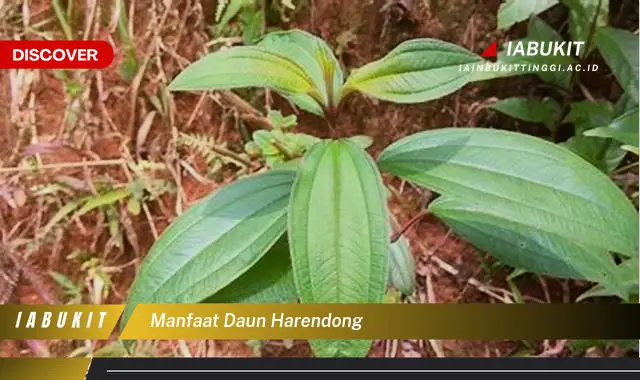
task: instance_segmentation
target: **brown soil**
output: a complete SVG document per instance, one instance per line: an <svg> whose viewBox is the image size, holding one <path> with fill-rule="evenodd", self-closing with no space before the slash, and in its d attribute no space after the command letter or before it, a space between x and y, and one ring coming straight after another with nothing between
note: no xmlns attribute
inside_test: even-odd
<svg viewBox="0 0 640 380"><path fill-rule="evenodd" d="M165 86L186 64L202 54L204 45L211 39L208 28L212 23L215 1L177 0L166 13L161 1L145 0L135 2L133 36L138 62L150 59L138 84L123 79L117 69L125 58L117 34L109 30L110 15L106 6L93 38L114 39L117 54L114 63L106 71L77 74L76 80L84 85L85 93L78 98L77 124L71 125L67 111L70 98L61 80L52 72L38 72L32 82L22 77L19 84L23 94L12 93L9 72L0 72L0 167L17 166L24 158L23 149L33 143L43 164L127 158L129 154L157 162L172 162L176 155L186 159L199 174L206 176L206 163L196 152L170 147L172 129L215 137L233 151L242 152L243 140L237 129L234 110L203 94L175 93L169 107L156 115L146 138L140 142L139 129L148 113L155 110L153 99L162 99ZM202 181L181 168L177 176L167 173L158 175L175 183L179 177L180 192L149 202L149 215L129 215L128 228L123 226L124 245L114 249L105 219L94 212L67 223L44 241L32 240L62 205L74 197L66 194L53 203L44 202L31 192L33 185L50 183L61 176L73 177L79 184L76 194L90 194L101 180L123 185L129 179L121 164L49 171L38 175L15 173L0 176L0 228L6 250L24 257L29 267L13 267L8 270L23 272L10 302L25 303L65 302L64 294L47 273L53 271L66 274L72 281L82 281L81 262L67 257L77 251L102 259L105 266L117 268L111 278L114 287L104 303L122 303L141 259L154 241L153 230L160 232L175 218L178 201L183 209L235 177L235 166L228 167L212 181ZM341 52L339 58L349 70L380 57L402 41L418 37L432 37L460 44L480 54L491 42L505 36L494 27L499 0L473 1L374 0L365 2L330 0L307 2L286 27L298 27L320 36ZM489 125L516 130L512 121L480 110L479 106L491 96L523 95L538 81L531 78L472 85L442 99L418 105L397 105L354 94L345 102L334 131L330 131L322 120L308 115L299 116L300 130L322 137L337 137L366 134L376 141L370 152L375 155L391 142L415 132L449 126ZM425 218L407 233L417 264L415 302L432 303L479 302L505 302L483 290L508 298L509 288L503 280L508 271L501 269L495 274L484 269L490 262L433 217ZM514 342L444 341L440 342L402 341L374 343L370 356L422 357L443 354L447 356L492 357L541 352L540 342ZM583 287L536 276L523 276L516 284L530 302L570 302ZM400 224L405 223L419 211L424 192L391 178L385 178L398 191L390 206ZM252 356L257 352L244 342L186 342L191 354L198 356ZM260 353L264 356L310 356L306 342L266 342ZM0 356L36 356L33 346L26 342L4 341L0 343ZM36 20L53 14L48 1L32 1L29 9ZM53 342L45 346L54 355L67 356L79 342ZM175 342L160 342L153 355L183 356ZM76 17L82 21L83 2L76 1ZM637 17L628 24L626 18L618 23L637 28ZM529 133L543 133L535 126L523 126ZM54 147L45 148L37 143L54 142ZM30 240L29 244L14 245L22 239ZM253 103L263 110L262 98ZM56 25L48 28L61 37ZM469 284L472 278L485 288ZM433 256L449 266L438 265ZM32 110L29 106L29 97L34 97ZM619 1L612 7L620 11Z"/></svg>

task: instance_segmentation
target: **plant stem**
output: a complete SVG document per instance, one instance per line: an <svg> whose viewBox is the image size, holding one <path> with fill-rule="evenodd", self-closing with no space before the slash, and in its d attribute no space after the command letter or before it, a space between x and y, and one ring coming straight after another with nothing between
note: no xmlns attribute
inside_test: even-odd
<svg viewBox="0 0 640 380"><path fill-rule="evenodd" d="M611 175L615 175L620 174L634 167L639 165L640 163L636 161L621 167L615 170L611 173Z"/></svg>
<svg viewBox="0 0 640 380"><path fill-rule="evenodd" d="M51 4L58 20L67 40L73 40L73 33L68 21L65 15L65 11L63 9L62 5L59 0L53 0Z"/></svg>
<svg viewBox="0 0 640 380"><path fill-rule="evenodd" d="M211 146L210 149L215 153L219 155L224 156L247 168L251 168L253 166L252 162L248 160L236 153L230 150L217 146Z"/></svg>
<svg viewBox="0 0 640 380"><path fill-rule="evenodd" d="M403 234L407 232L410 228L427 215L429 214L429 210L426 208L424 208L399 230L391 235L390 239L392 243L396 242Z"/></svg>
<svg viewBox="0 0 640 380"><path fill-rule="evenodd" d="M580 61L580 64L584 64L588 54L594 35L598 17L600 13L601 6L602 0L598 0L597 10L591 23L589 33L585 44L585 48L584 53L582 57L578 57ZM563 97L562 114L566 114L567 110L571 103L572 97L572 91L575 86L576 81L578 77L578 74L576 70L572 70L569 84L568 89ZM556 125L556 131L558 126ZM555 135L554 140L555 142Z"/></svg>
<svg viewBox="0 0 640 380"><path fill-rule="evenodd" d="M275 139L273 139L269 142L283 155L284 160L287 161L294 159L293 155L286 149L286 147L281 144L281 142Z"/></svg>
<svg viewBox="0 0 640 380"><path fill-rule="evenodd" d="M94 166L98 166L121 165L122 163L126 163L126 161L122 159L113 159L109 160L90 161L78 162L67 162L52 164L48 164L32 167L14 167L0 168L0 174L8 173L36 171L48 169L53 169L72 168Z"/></svg>
<svg viewBox="0 0 640 380"><path fill-rule="evenodd" d="M589 32L585 46L585 53L582 59L586 59L588 53L590 48L593 41L594 36L598 18L599 17L602 3L602 0L598 0L597 8L593 19L591 23Z"/></svg>
<svg viewBox="0 0 640 380"><path fill-rule="evenodd" d="M587 57L594 36L598 18L599 16L602 3L602 0L598 0L597 10L592 21L590 25L589 33L585 45L584 55L580 59L582 65ZM573 70L571 75L570 86L571 90L574 86L575 82L577 78L577 71Z"/></svg>
<svg viewBox="0 0 640 380"><path fill-rule="evenodd" d="M261 127L263 129L273 129L273 125L269 122L268 118L260 116L256 116L252 114L245 114L240 116L241 119L245 121Z"/></svg>

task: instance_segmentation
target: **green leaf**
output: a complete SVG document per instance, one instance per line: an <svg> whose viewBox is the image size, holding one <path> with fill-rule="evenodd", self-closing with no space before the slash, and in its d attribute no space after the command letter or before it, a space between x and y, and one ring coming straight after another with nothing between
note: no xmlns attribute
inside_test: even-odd
<svg viewBox="0 0 640 380"><path fill-rule="evenodd" d="M408 240L402 236L395 242L391 243L389 254L389 284L398 290L403 294L410 297L414 292L415 286L415 264L413 256L410 250Z"/></svg>
<svg viewBox="0 0 640 380"><path fill-rule="evenodd" d="M503 263L532 272L563 278L583 279L605 284L613 288L617 285L617 276L615 263L606 250L593 250L584 246L578 241L573 241L558 233L550 232L540 221L526 215L516 219L503 214L498 207L492 204L441 197L431 204L430 211L444 221L454 230L479 249L491 253ZM620 292L626 291L620 288Z"/></svg>
<svg viewBox="0 0 640 380"><path fill-rule="evenodd" d="M569 9L569 30L573 41L584 41L585 43L589 40L589 36L594 19L596 20L595 28L603 27L608 24L609 0L563 0L563 2ZM581 56L587 53L587 49L582 49ZM593 46L588 47L589 53L593 48Z"/></svg>
<svg viewBox="0 0 640 380"><path fill-rule="evenodd" d="M562 116L562 110L560 105L553 99L548 97L541 99L532 99L524 97L512 97L497 101L488 107L517 119L533 123L542 123L550 129L555 129L556 124Z"/></svg>
<svg viewBox="0 0 640 380"><path fill-rule="evenodd" d="M312 97L316 90L313 79L306 73L302 67L291 58L280 53L267 50L259 46L241 46L210 54L191 64L175 78L169 86L170 91L198 91L232 89L254 87L267 87L279 92L286 96L301 96Z"/></svg>
<svg viewBox="0 0 640 380"><path fill-rule="evenodd" d="M620 149L620 144L610 142L612 140L582 135L576 135L559 145L567 148L594 166L606 173L610 173L618 167L625 155L624 151Z"/></svg>
<svg viewBox="0 0 640 380"><path fill-rule="evenodd" d="M134 198L130 198L127 203L127 209L131 214L135 215L139 215L141 210L141 205L140 201Z"/></svg>
<svg viewBox="0 0 640 380"><path fill-rule="evenodd" d="M606 173L610 172L616 168L624 157L624 152L619 148L620 144L614 143L607 139L585 136L583 132L603 125L607 125L611 122L613 115L613 106L610 102L604 101L593 103L589 101L571 103L570 107L570 111L563 121L574 124L575 135L561 145L569 149L590 163Z"/></svg>
<svg viewBox="0 0 640 380"><path fill-rule="evenodd" d="M208 298L203 302L210 303L286 303L295 302L297 296L294 282L289 253L289 247L284 236L252 267L237 279L214 295Z"/></svg>
<svg viewBox="0 0 640 380"><path fill-rule="evenodd" d="M278 110L269 110L267 117L270 122L274 128L279 129L289 129L295 127L297 124L297 116L293 115L283 116L282 112Z"/></svg>
<svg viewBox="0 0 640 380"><path fill-rule="evenodd" d="M124 80L129 82L133 80L139 68L139 63L137 59L135 49L132 47L128 47L124 49L123 60L118 69L119 74Z"/></svg>
<svg viewBox="0 0 640 380"><path fill-rule="evenodd" d="M388 278L388 259L390 227L381 177L373 161L364 150L352 141L322 141L313 146L304 158L292 189L289 211L288 230L294 276L299 297L302 303L382 303ZM371 341L311 341L314 352L319 356L364 356L369 350Z"/></svg>
<svg viewBox="0 0 640 380"><path fill-rule="evenodd" d="M570 103L570 110L564 120L565 123L573 123L576 133L577 134L581 134L585 131L601 126L609 124L613 117L613 105L607 101L591 102L586 100L584 101Z"/></svg>
<svg viewBox="0 0 640 380"><path fill-rule="evenodd" d="M584 136L607 138L611 138L623 143L630 141L628 145L632 144L637 145L638 138L638 134L633 132L627 132L609 127L599 127L591 130L585 131Z"/></svg>
<svg viewBox="0 0 640 380"><path fill-rule="evenodd" d="M449 94L461 88L471 80L473 73L461 70L461 65L472 64L483 62L481 57L457 45L438 40L425 38L407 41L402 43L381 59L370 63L352 72L344 86L342 98L354 91L359 91L376 98L401 103L417 103L439 98Z"/></svg>
<svg viewBox="0 0 640 380"><path fill-rule="evenodd" d="M628 111L633 110L638 108L638 103L627 94L623 93L615 104L614 109L614 116L620 116Z"/></svg>
<svg viewBox="0 0 640 380"><path fill-rule="evenodd" d="M518 63L537 65L549 65L557 65L560 69L553 70L539 70L535 73L539 78L546 82L566 88L570 86L572 72L567 69L577 62L573 56L553 55L544 56L540 54L534 56L520 56L508 57L507 61L512 60ZM522 40L525 45L530 42L535 41L535 42L549 44L551 41L560 42L564 41L561 35L554 29L539 18L534 16L531 19L528 25L528 34L526 38ZM515 44L520 41L514 41Z"/></svg>
<svg viewBox="0 0 640 380"><path fill-rule="evenodd" d="M638 214L626 196L607 176L565 148L535 137L512 132L475 128L448 128L411 135L394 143L381 154L379 161L381 169L438 192L448 198L468 204L485 204L494 213L517 224L535 226L549 237L556 236L581 245L594 252L615 252L630 256L638 256Z"/></svg>
<svg viewBox="0 0 640 380"><path fill-rule="evenodd" d="M216 10L215 20L218 24L216 25L221 28L226 27L233 18L245 7L252 6L253 4L253 0L236 0L226 1L222 0L218 2L218 7Z"/></svg>
<svg viewBox="0 0 640 380"><path fill-rule="evenodd" d="M83 215L99 207L113 204L121 200L126 198L131 195L131 190L127 187L125 188L117 189L93 196L89 197L84 204L74 215L77 216Z"/></svg>
<svg viewBox="0 0 640 380"><path fill-rule="evenodd" d="M287 31L270 33L258 44L263 48L290 58L309 75L317 92L322 100L321 105L325 108L331 108L337 105L342 88L344 76L341 66L331 49L323 40L305 31L295 29ZM296 97L291 99L302 108L315 113L313 109L305 108L305 104L312 100Z"/></svg>
<svg viewBox="0 0 640 380"><path fill-rule="evenodd" d="M373 143L373 139L371 137L364 135L358 135L350 137L347 139L357 144L363 148L361 149L366 149L370 147Z"/></svg>
<svg viewBox="0 0 640 380"><path fill-rule="evenodd" d="M78 285L77 285L65 275L54 271L49 271L50 275L56 283L57 283L68 293L74 293L74 294L78 293Z"/></svg>
<svg viewBox="0 0 640 380"><path fill-rule="evenodd" d="M171 224L153 245L138 273L127 300L123 321L125 324L136 303L194 303L202 301L223 289L255 265L284 233L286 226L286 214L288 199L295 172L282 170L268 172L243 179L221 189L190 208Z"/></svg>
<svg viewBox="0 0 640 380"><path fill-rule="evenodd" d="M616 267L618 280L616 288L610 288L603 284L599 284L587 291L581 294L576 300L576 302L580 302L585 299L595 297L615 296L619 295L617 287L625 290L625 296L621 297L628 300L629 296L634 294L637 295L639 291L639 275L638 271L639 265L638 259L631 259L625 261Z"/></svg>
<svg viewBox="0 0 640 380"><path fill-rule="evenodd" d="M66 204L58 210L45 226L39 233L39 236L46 236L51 229L74 211L81 204L82 200L73 200Z"/></svg>
<svg viewBox="0 0 640 380"><path fill-rule="evenodd" d="M243 26L243 40L246 45L252 44L261 37L265 26L265 14L263 10L250 7L243 10L241 14L241 19Z"/></svg>
<svg viewBox="0 0 640 380"><path fill-rule="evenodd" d="M540 13L557 4L558 0L527 0L523 1L519 0L505 0L499 7L497 18L498 20L498 28L503 29L508 28L517 23L524 20L529 19L531 15L535 15Z"/></svg>
<svg viewBox="0 0 640 380"><path fill-rule="evenodd" d="M575 59L570 56L544 56L540 55L532 56L523 56L517 55L508 56L506 51L499 51L497 57L497 62L489 64L489 68L481 71L472 72L472 76L471 81L481 81L525 75L536 75L542 80L546 82L566 89L570 86L572 65L576 63ZM529 40L523 40L513 41L514 45L521 42L526 45ZM548 67L543 71L542 67ZM550 70L552 66L556 70ZM524 66L514 66L516 65L526 65Z"/></svg>
<svg viewBox="0 0 640 380"><path fill-rule="evenodd" d="M529 21L528 26L528 32L527 39L535 41L541 41L548 42L546 41L562 42L563 40L562 36L553 28L538 17L532 16Z"/></svg>
<svg viewBox="0 0 640 380"><path fill-rule="evenodd" d="M252 137L265 157L268 165L271 166L302 157L309 148L319 140L313 136L300 133L293 133L285 132L275 129L270 131L264 130L258 130L254 132Z"/></svg>
<svg viewBox="0 0 640 380"><path fill-rule="evenodd" d="M596 128L584 132L584 135L608 138L612 138L624 144L635 146L639 146L638 126L640 125L639 120L639 112L637 108L632 110L613 120L609 126Z"/></svg>
<svg viewBox="0 0 640 380"><path fill-rule="evenodd" d="M628 31L609 27L598 28L595 34L595 42L603 58L612 71L621 86L634 101L638 104L639 59L638 40L638 36Z"/></svg>

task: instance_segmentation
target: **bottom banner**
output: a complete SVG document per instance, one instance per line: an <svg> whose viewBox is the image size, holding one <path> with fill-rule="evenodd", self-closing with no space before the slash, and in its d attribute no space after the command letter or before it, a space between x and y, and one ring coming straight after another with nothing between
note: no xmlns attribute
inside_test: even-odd
<svg viewBox="0 0 640 380"><path fill-rule="evenodd" d="M43 379L50 380L84 380L91 362L91 358L0 358L0 380L12 380L16 379L27 380Z"/></svg>
<svg viewBox="0 0 640 380"><path fill-rule="evenodd" d="M353 379L395 379L399 378L418 379L493 379L498 378L557 379L640 379L640 360L633 358L600 359L590 358L571 359L515 358L498 359L464 358L438 359L247 359L159 359L105 359L99 358L92 361L86 380L138 380L159 379L163 380L176 379L238 379L251 378L270 379L296 379L301 378L324 379L346 378Z"/></svg>

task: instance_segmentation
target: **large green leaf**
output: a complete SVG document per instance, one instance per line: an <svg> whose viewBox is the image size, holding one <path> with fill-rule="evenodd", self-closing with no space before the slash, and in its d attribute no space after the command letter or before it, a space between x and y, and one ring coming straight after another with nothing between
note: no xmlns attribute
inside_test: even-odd
<svg viewBox="0 0 640 380"><path fill-rule="evenodd" d="M381 59L370 63L352 72L343 89L343 97L353 91L360 91L373 97L400 103L418 103L442 97L456 91L470 81L473 73L461 70L461 65L480 63L484 61L481 57L457 45L434 39L416 39L402 43Z"/></svg>
<svg viewBox="0 0 640 380"><path fill-rule="evenodd" d="M304 303L382 303L388 278L388 257L390 228L381 177L373 161L359 145L348 140L320 142L313 147L304 158L292 189L289 211L288 228L294 277L300 300ZM317 356L364 356L369 348L371 341L313 341L312 346Z"/></svg>
<svg viewBox="0 0 640 380"><path fill-rule="evenodd" d="M286 94L307 94L315 88L312 78L295 62L289 57L255 46L242 46L212 53L191 64L175 78L169 86L170 91L214 90L250 87L268 87Z"/></svg>
<svg viewBox="0 0 640 380"><path fill-rule="evenodd" d="M621 190L604 174L568 150L538 138L508 131L473 128L447 128L412 135L389 146L381 155L379 164L382 169L438 192L448 198L469 204L484 204L496 214L517 224L534 226L549 236L557 236L583 246L593 252L613 251L628 256L638 256L638 215L632 204Z"/></svg>
<svg viewBox="0 0 640 380"><path fill-rule="evenodd" d="M498 28L503 29L507 28L519 22L530 18L531 15L536 15L557 4L558 0L505 0L499 7L497 18L498 18Z"/></svg>
<svg viewBox="0 0 640 380"><path fill-rule="evenodd" d="M638 74L639 68L639 63L638 36L628 31L609 27L598 28L595 34L596 45L605 61L608 65L617 79L621 86L634 101L638 104L638 93L639 89L638 84L639 78Z"/></svg>
<svg viewBox="0 0 640 380"><path fill-rule="evenodd" d="M341 92L343 80L343 73L339 63L326 43L321 39L301 30L291 30L272 33L264 37L257 45L237 47L212 53L190 65L174 79L169 88L174 91L214 90L253 87L265 87L274 89L303 109L318 115L323 115L326 109L334 107Z"/></svg>
<svg viewBox="0 0 640 380"><path fill-rule="evenodd" d="M250 269L226 287L204 301L208 303L287 303L294 302L297 297L290 260L289 249L286 239L283 237Z"/></svg>
<svg viewBox="0 0 640 380"><path fill-rule="evenodd" d="M124 321L126 320L137 303L194 303L202 301L226 287L257 263L285 232L288 197L296 172L289 170L278 170L256 175L236 182L219 190L189 209L170 225L152 247L138 273L127 300Z"/></svg>
<svg viewBox="0 0 640 380"><path fill-rule="evenodd" d="M493 204L468 202L442 197L431 204L430 211L443 220L454 230L478 248L490 253L506 264L532 272L564 278L585 279L599 283L624 298L628 295L628 289L619 285L623 282L611 255L607 251L590 249L559 234L551 233L532 218L525 217L515 220L505 216Z"/></svg>
<svg viewBox="0 0 640 380"><path fill-rule="evenodd" d="M499 100L488 107L517 119L534 123L542 123L550 129L554 129L556 124L560 119L562 115L562 110L558 102L551 98L534 99L523 97L512 97Z"/></svg>
<svg viewBox="0 0 640 380"><path fill-rule="evenodd" d="M325 106L335 106L340 96L344 79L344 75L340 64L330 48L325 41L307 32L298 29L294 30L279 32L275 32L268 35L260 42L260 46L271 51L277 52L295 61L312 79L316 88L321 89L320 93L323 99Z"/></svg>

